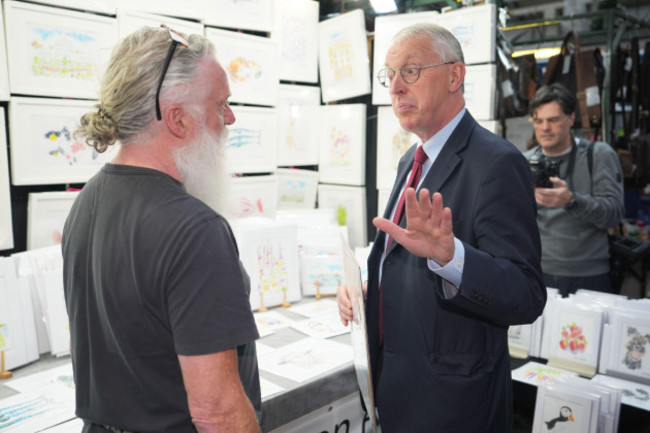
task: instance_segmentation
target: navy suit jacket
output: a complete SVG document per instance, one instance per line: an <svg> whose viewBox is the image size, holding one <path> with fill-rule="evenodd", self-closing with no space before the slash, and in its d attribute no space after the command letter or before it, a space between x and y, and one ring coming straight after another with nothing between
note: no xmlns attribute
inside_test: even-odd
<svg viewBox="0 0 650 433"><path fill-rule="evenodd" d="M442 194L444 206L451 208L454 235L463 242L465 253L464 271L458 294L448 300L443 293L441 278L427 268L427 260L413 255L396 242L392 242L383 265L382 280L383 350L379 348L377 324L378 314L379 266L386 234L379 230L368 260L368 292L366 316L376 402L383 433L456 432L509 432L512 428L512 396L507 331L509 325L531 323L542 313L546 300L546 291L540 268L541 247L536 220L536 207L531 173L528 163L519 150L510 143L479 126L470 114L466 112L419 187ZM397 177L384 217L389 218L414 159L416 147L412 146L400 160ZM406 225L404 217L399 225Z"/></svg>

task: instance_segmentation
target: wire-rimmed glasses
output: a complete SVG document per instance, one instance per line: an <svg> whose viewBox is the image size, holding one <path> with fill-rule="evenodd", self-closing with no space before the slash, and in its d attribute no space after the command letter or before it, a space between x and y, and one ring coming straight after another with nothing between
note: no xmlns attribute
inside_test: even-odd
<svg viewBox="0 0 650 433"><path fill-rule="evenodd" d="M159 100L162 84L168 68L171 62L176 46L180 45L186 48L190 45L186 37L162 23L161 27L167 29L172 42L170 46L158 84L155 98L156 108L156 116L158 121L162 121L162 118Z"/></svg>
<svg viewBox="0 0 650 433"><path fill-rule="evenodd" d="M423 66L419 66L415 64L411 64L405 65L400 68L385 68L379 71L377 77L380 84L384 87L389 88L392 81L395 77L398 70L403 80L408 84L413 84L420 78L420 70L439 66L456 63L452 61L450 62L445 62Z"/></svg>

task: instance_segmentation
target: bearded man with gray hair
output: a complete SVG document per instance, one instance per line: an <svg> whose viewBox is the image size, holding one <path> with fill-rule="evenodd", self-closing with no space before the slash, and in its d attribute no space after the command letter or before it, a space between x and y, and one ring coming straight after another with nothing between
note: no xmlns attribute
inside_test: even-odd
<svg viewBox="0 0 650 433"><path fill-rule="evenodd" d="M227 172L223 156L228 126L236 120L228 104L230 93L226 74L215 58L213 45L201 35L186 37L170 29L142 28L127 37L117 45L102 80L97 109L84 115L76 134L101 153L118 142L120 146L114 158L84 186L69 214L63 233L64 289L70 325L72 359L76 389L76 415L84 421L83 432L259 432L261 403L255 341L259 337L249 303L250 281L243 268L230 226L222 215L226 198Z"/></svg>

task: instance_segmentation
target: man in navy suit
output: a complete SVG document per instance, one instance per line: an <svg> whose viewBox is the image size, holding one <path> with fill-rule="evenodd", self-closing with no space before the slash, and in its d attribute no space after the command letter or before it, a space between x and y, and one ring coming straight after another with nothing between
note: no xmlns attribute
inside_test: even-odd
<svg viewBox="0 0 650 433"><path fill-rule="evenodd" d="M379 82L390 89L393 109L403 128L416 134L420 140L401 158L396 181L383 217L372 221L379 230L369 257L366 314L375 399L383 433L478 432L506 433L512 431L512 392L507 336L507 326L533 322L542 312L547 298L540 267L541 250L531 172L527 160L512 144L480 127L465 107L463 92L465 69L461 46L451 33L435 24L418 24L399 31L386 55L386 68L378 73ZM346 287L336 293L341 317L345 325L353 317ZM406 189L404 212L399 199L412 171L421 171L420 183ZM413 165L416 153L424 159L421 170Z"/></svg>

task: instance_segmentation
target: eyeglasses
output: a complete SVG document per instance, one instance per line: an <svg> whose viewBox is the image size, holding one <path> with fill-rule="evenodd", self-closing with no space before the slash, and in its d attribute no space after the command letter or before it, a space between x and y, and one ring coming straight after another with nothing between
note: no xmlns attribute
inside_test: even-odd
<svg viewBox="0 0 650 433"><path fill-rule="evenodd" d="M379 71L377 77L380 84L388 89L392 81L395 77L398 70L402 78L407 84L414 84L419 78L421 70L427 68L456 63L452 61L453 62L447 62L422 66L420 66L413 64L405 65L400 68L386 68Z"/></svg>
<svg viewBox="0 0 650 433"><path fill-rule="evenodd" d="M172 29L165 24L161 24L161 27L167 29L172 42L167 54L162 73L158 82L156 94L155 98L156 106L156 116L158 121L161 121L162 119L161 111L159 101L160 93L163 81L173 56L176 46L180 45L186 48L189 46L188 40L180 33Z"/></svg>

